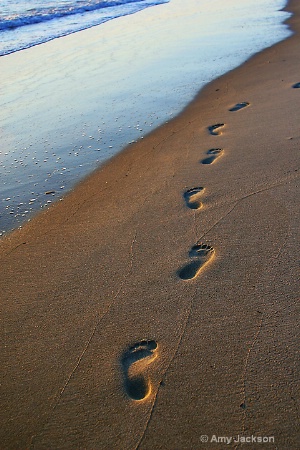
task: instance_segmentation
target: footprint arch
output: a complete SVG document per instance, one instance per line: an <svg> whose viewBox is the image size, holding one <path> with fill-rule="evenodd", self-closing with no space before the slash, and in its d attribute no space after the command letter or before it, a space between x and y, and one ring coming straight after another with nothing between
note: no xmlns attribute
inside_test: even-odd
<svg viewBox="0 0 300 450"><path fill-rule="evenodd" d="M209 155L201 161L202 164L207 165L212 164L218 158L223 154L224 150L220 148L215 148L207 151L207 155Z"/></svg>
<svg viewBox="0 0 300 450"><path fill-rule="evenodd" d="M189 253L189 255L192 260L182 268L179 270L178 274L179 278L185 281L191 280L195 278L199 275L202 270L212 258L214 255L214 248L209 245L202 243L198 243L192 247Z"/></svg>
<svg viewBox="0 0 300 450"><path fill-rule="evenodd" d="M143 340L131 346L123 353L121 360L122 368L123 372L124 386L125 391L129 398L135 401L141 401L147 398L151 392L151 383L149 378L144 373L147 366L152 363L154 359L158 356L158 351L157 353L158 346L157 342L153 340Z"/></svg>
<svg viewBox="0 0 300 450"><path fill-rule="evenodd" d="M190 189L185 192L183 196L187 206L191 209L200 209L203 205L200 199L203 193L204 189L204 187L196 187Z"/></svg>
<svg viewBox="0 0 300 450"><path fill-rule="evenodd" d="M216 136L222 134L222 133L221 129L226 125L223 123L218 123L213 125L212 125L208 127L208 130L211 135Z"/></svg>
<svg viewBox="0 0 300 450"><path fill-rule="evenodd" d="M241 102L239 103L238 103L229 109L230 112L233 112L238 111L245 108L251 104L248 102Z"/></svg>

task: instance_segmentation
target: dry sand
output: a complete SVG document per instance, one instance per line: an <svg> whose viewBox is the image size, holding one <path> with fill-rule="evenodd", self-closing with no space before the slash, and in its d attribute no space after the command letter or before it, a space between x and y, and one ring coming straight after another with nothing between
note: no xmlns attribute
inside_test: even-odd
<svg viewBox="0 0 300 450"><path fill-rule="evenodd" d="M262 448L299 449L299 391L297 369L299 362L297 337L299 210L297 192L298 171L300 90L292 86L300 80L299 37L300 4L294 0L288 6L295 14L290 23L296 35L255 56L241 67L210 84L180 116L117 156L89 177L62 201L1 241L0 253L1 261L2 354L1 449L164 449L168 450L238 448L238 443L201 443L200 436L274 436L275 442ZM236 111L229 110L239 102L249 102L248 106ZM251 443L247 448L261 448L261 444ZM203 160L215 158L212 164L202 164ZM225 126L213 129L208 128L217 124ZM207 154L210 149L222 150Z"/></svg>

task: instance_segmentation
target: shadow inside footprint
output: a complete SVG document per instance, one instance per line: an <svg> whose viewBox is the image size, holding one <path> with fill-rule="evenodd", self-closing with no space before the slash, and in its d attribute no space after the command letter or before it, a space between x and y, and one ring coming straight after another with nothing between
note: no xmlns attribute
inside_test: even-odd
<svg viewBox="0 0 300 450"><path fill-rule="evenodd" d="M298 89L296 88L300 88L300 82L299 82L295 84L294 83L293 88Z"/></svg>
<svg viewBox="0 0 300 450"><path fill-rule="evenodd" d="M145 366L152 362L156 358L157 354L156 352L158 345L154 340L143 340L128 348L124 353L121 360L123 370L125 391L130 398L137 401L145 399L150 394L151 388L150 382L145 378L141 372Z"/></svg>
<svg viewBox="0 0 300 450"><path fill-rule="evenodd" d="M211 164L223 153L223 149L219 148L215 148L217 149L211 149L207 151L207 155L209 155L209 156L202 160L201 163L207 165L207 164Z"/></svg>
<svg viewBox="0 0 300 450"><path fill-rule="evenodd" d="M195 278L209 261L212 257L214 253L214 248L206 244L200 243L195 244L189 252L189 256L194 259L185 266L178 272L178 276L183 280L190 280Z"/></svg>
<svg viewBox="0 0 300 450"><path fill-rule="evenodd" d="M199 209L202 207L202 203L199 200L199 198L202 194L204 190L204 188L202 187L196 187L191 189L190 189L184 193L184 198L187 206L192 209Z"/></svg>
<svg viewBox="0 0 300 450"><path fill-rule="evenodd" d="M210 134L215 136L221 134L221 131L218 130L223 127L224 127L225 124L223 123L219 123L208 127L209 132Z"/></svg>
<svg viewBox="0 0 300 450"><path fill-rule="evenodd" d="M238 111L250 105L249 104L248 102L240 102L242 103L237 103L237 104L228 110L231 112L233 112Z"/></svg>

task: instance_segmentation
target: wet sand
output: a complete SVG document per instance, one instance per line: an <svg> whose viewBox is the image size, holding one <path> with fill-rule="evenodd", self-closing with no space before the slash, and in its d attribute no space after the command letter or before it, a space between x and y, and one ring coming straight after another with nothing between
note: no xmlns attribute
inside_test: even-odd
<svg viewBox="0 0 300 450"><path fill-rule="evenodd" d="M1 449L172 449L240 448L238 442L217 443L213 437L257 436L275 439L263 448L297 449L299 440L297 327L299 214L297 187L299 159L299 114L300 88L299 31L300 4L292 0L288 6L295 14L289 22L295 33L292 37L253 57L242 66L208 85L181 115L118 155L81 183L65 198L26 225L3 239L0 244L2 317L1 341L4 345L2 368ZM208 436L208 443L200 441L202 435Z"/></svg>

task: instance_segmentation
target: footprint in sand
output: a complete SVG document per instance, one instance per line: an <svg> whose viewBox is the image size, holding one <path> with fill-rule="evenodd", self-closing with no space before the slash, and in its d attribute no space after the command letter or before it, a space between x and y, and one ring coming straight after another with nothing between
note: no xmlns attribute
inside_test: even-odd
<svg viewBox="0 0 300 450"><path fill-rule="evenodd" d="M216 149L211 149L207 151L207 155L209 155L209 156L202 160L201 163L207 165L207 164L211 164L218 158L222 155L223 151L223 149L219 148L214 148Z"/></svg>
<svg viewBox="0 0 300 450"><path fill-rule="evenodd" d="M300 88L300 82L299 82L295 84L294 83L293 88Z"/></svg>
<svg viewBox="0 0 300 450"><path fill-rule="evenodd" d="M210 261L214 254L214 248L206 244L201 243L197 243L197 244L193 246L189 254L190 258L193 260L185 266L179 270L178 275L182 280L191 280L198 276L201 271L209 261Z"/></svg>
<svg viewBox="0 0 300 450"><path fill-rule="evenodd" d="M150 364L157 356L157 343L153 340L143 340L128 348L124 353L121 361L123 369L124 379L124 385L127 395L133 400L139 401L148 397L151 391L151 385L150 380L146 379L142 373L146 366Z"/></svg>
<svg viewBox="0 0 300 450"><path fill-rule="evenodd" d="M210 134L216 136L222 134L222 133L219 129L224 127L226 125L223 123L217 123L219 124L212 125L208 127L208 130Z"/></svg>
<svg viewBox="0 0 300 450"><path fill-rule="evenodd" d="M199 199L199 198L202 194L204 190L204 188L202 187L197 187L190 189L184 193L184 198L187 206L192 209L199 209L203 206Z"/></svg>
<svg viewBox="0 0 300 450"><path fill-rule="evenodd" d="M233 112L238 111L248 106L249 106L250 103L246 102L240 102L242 103L237 103L237 104L228 110L231 112Z"/></svg>

